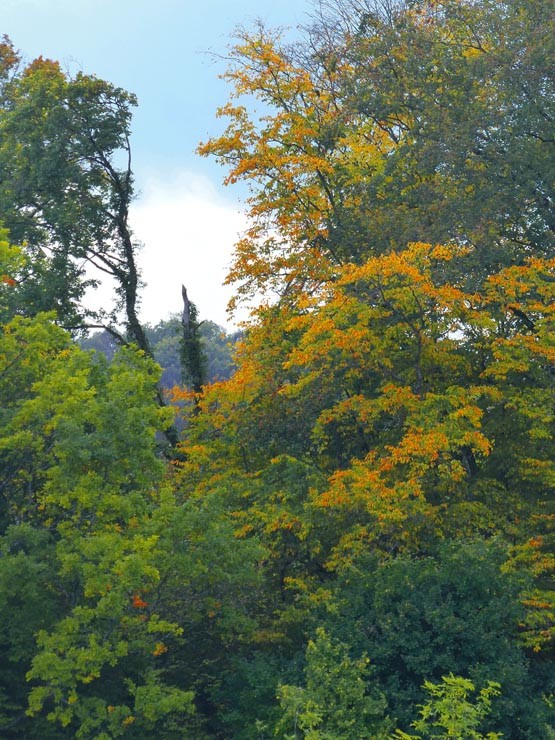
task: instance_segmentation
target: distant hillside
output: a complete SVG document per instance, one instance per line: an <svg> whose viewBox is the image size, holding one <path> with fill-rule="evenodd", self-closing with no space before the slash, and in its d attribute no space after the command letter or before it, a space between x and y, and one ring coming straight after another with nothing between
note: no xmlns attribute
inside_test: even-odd
<svg viewBox="0 0 555 740"><path fill-rule="evenodd" d="M182 383L179 355L181 325L179 316L172 316L168 319L160 322L154 326L146 326L146 333L153 350L155 358L163 370L161 383L163 387L169 388ZM222 327L211 321L203 321L200 328L204 349L207 359L208 378L209 382L228 379L233 373L235 368L232 357L233 346L241 336L240 332L229 334ZM110 359L118 346L107 331L99 331L81 341L81 346L85 349L94 349L103 353Z"/></svg>

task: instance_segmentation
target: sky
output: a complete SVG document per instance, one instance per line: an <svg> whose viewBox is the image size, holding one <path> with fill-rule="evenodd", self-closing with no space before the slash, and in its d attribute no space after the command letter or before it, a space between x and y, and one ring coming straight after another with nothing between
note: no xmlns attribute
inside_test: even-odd
<svg viewBox="0 0 555 740"><path fill-rule="evenodd" d="M199 143L222 130L223 123L215 117L216 108L227 101L228 87L218 76L225 70L225 54L237 26L250 27L259 18L268 26L293 29L307 22L313 6L310 0L35 0L0 0L0 35L6 33L28 62L39 55L59 61L70 74L79 71L97 76L138 95L139 104L134 113L132 132L133 168L138 195L131 213L131 224L137 238L145 244L138 257L146 285L142 294L141 318L152 325L181 310L181 283L185 284L202 317L232 329L246 314L230 318L225 309L233 289L222 286L237 237L245 229L244 188L230 189L221 185L226 172L211 160L201 158L194 152ZM91 301L98 304L107 300L101 290Z"/></svg>

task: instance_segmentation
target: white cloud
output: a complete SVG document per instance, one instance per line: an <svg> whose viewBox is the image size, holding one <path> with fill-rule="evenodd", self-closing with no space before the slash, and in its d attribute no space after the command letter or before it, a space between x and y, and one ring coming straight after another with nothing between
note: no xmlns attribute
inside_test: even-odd
<svg viewBox="0 0 555 740"><path fill-rule="evenodd" d="M138 259L146 287L142 289L141 317L144 322L155 323L182 309L181 285L185 284L189 297L197 306L200 317L228 327L232 325L225 308L232 294L232 287L222 286L232 259L233 248L238 236L246 228L246 216L236 207L225 200L207 177L189 172L183 172L169 180L150 178L131 210L130 221L135 235L144 245Z"/></svg>

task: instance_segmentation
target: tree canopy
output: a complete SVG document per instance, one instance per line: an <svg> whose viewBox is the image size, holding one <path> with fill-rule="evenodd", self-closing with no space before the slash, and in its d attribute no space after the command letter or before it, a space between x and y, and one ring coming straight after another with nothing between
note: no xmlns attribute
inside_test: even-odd
<svg viewBox="0 0 555 740"><path fill-rule="evenodd" d="M221 134L200 145L200 154L218 158L227 168L227 183L243 180L251 185L249 228L238 243L229 281L236 285L236 302L256 295L259 304L234 348L233 371L191 381L173 390L174 409L156 403L161 368L151 358L151 344L165 368L175 370L178 318L149 329L144 345L133 332L127 293L133 272L126 210L132 183L130 167L116 168L116 152L127 151L132 96L92 77L67 78L56 63L39 60L22 69L9 41L1 47L0 214L9 230L0 238L0 611L0 728L5 738L271 738L549 738L555 736L554 600L555 378L554 66L555 18L550 0L426 0L390 2L332 0L318 4L312 21L293 45L262 25L240 32L229 54L230 101L218 113L228 122ZM82 259L125 271L120 287L134 344L99 353L80 346L64 328L84 320ZM160 436L176 414L180 437L170 461ZM229 368L213 324L205 323L204 343ZM198 340L204 324L189 314ZM64 307L47 296L64 296Z"/></svg>

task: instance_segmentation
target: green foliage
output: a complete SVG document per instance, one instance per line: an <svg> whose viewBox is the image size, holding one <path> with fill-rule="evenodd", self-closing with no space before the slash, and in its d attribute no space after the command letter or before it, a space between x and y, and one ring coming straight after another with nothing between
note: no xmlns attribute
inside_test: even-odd
<svg viewBox="0 0 555 740"><path fill-rule="evenodd" d="M136 687L147 686L156 663L156 647L161 635L179 634L182 629L149 607L145 595L159 583L160 533L153 513L171 505L171 495L159 485L165 468L157 453L155 432L168 423L168 412L159 408L154 397L158 372L154 364L133 350L121 350L110 365L79 349L45 315L34 319L16 319L2 328L3 392L6 398L0 445L3 457L2 486L5 504L6 547L21 540L23 551L6 558L5 587L17 605L27 590L27 599L16 626L4 621L11 662L18 655L32 685L28 706L31 717L41 713L82 737L96 736L114 723L107 704L133 709L127 679ZM173 713L180 691L190 710L191 693L168 687L172 702L156 702ZM141 713L134 719L138 724L151 722L144 692L141 697ZM48 557L39 568L32 539L41 541ZM29 522L26 530L12 526L21 521ZM40 603L38 590L45 590L44 608ZM33 650L33 632L38 632L37 647ZM92 733L91 707L97 716ZM13 578L19 571L18 596ZM159 691L165 691L163 679L158 678ZM28 640L22 654L21 634ZM128 660L126 669L119 669L123 660Z"/></svg>
<svg viewBox="0 0 555 740"><path fill-rule="evenodd" d="M372 656L375 682L388 698L390 712L405 729L413 716L413 708L425 700L421 688L425 680L439 681L447 673L466 676L478 685L483 685L494 676L501 684L503 691L492 712L492 722L507 737L540 736L549 714L541 696L546 687L543 672L532 664L517 641L524 609L517 599L527 582L502 570L509 553L501 543L453 541L441 545L433 555L415 557L399 556L381 563L375 558L363 558L345 569L338 582L336 596L328 602L329 614L326 624L343 640L348 640L357 654L364 652Z"/></svg>
<svg viewBox="0 0 555 740"><path fill-rule="evenodd" d="M27 690L25 676L30 666L35 647L35 635L38 630L51 628L62 612L62 604L52 579L52 574L55 568L55 553L54 540L49 532L26 524L10 526L0 540L0 554L2 565L0 572L0 644L2 651L2 667L0 671L0 733L5 739L25 736L30 738L53 737L52 731L44 721L30 722L25 713L27 706Z"/></svg>
<svg viewBox="0 0 555 740"><path fill-rule="evenodd" d="M442 684L436 684L426 681L424 687L430 696L429 701L423 705L420 711L421 718L412 723L414 728L423 735L411 736L398 730L394 737L403 740L427 738L436 738L444 740L451 738L468 738L468 740L498 740L503 737L502 733L489 732L485 735L478 731L491 711L491 700L500 694L500 684L488 680L487 686L480 690L474 702L468 699L470 693L474 693L475 687L471 681L451 675L442 677ZM439 729L444 731L438 734Z"/></svg>
<svg viewBox="0 0 555 740"><path fill-rule="evenodd" d="M183 314L180 347L180 355L182 371L182 382L192 389L194 393L199 394L206 383L207 358L203 350L199 332L200 326L196 305L188 300L185 288L183 286L184 309Z"/></svg>
<svg viewBox="0 0 555 740"><path fill-rule="evenodd" d="M0 322L3 323L9 321L20 307L20 298L18 301L20 290L19 284L26 266L26 259L21 249L15 247L9 243L7 230L0 228Z"/></svg>
<svg viewBox="0 0 555 740"><path fill-rule="evenodd" d="M14 242L21 245L27 257L21 277L19 310L29 316L52 310L61 324L76 332L88 323L108 325L117 332L123 314L128 334L139 347L148 352L148 346L137 316L139 276L135 258L136 248L128 222L129 208L133 195L133 175L131 169L130 126L132 109L136 104L135 96L96 77L79 72L73 79L64 73L59 63L40 57L25 66L6 37L0 47L0 66L6 70L0 101L0 217ZM94 312L84 307L85 290L107 274L113 279L117 299L112 309ZM90 278L90 267L97 269L96 277Z"/></svg>
<svg viewBox="0 0 555 740"><path fill-rule="evenodd" d="M318 629L314 641L309 641L306 654L305 686L279 685L278 696L283 715L276 728L276 734L285 738L306 738L310 740L339 740L357 737L361 739L385 736L388 723L384 720L385 698L376 692L369 693L367 680L369 659L365 656L358 660L349 658L347 646L333 641L325 629Z"/></svg>

